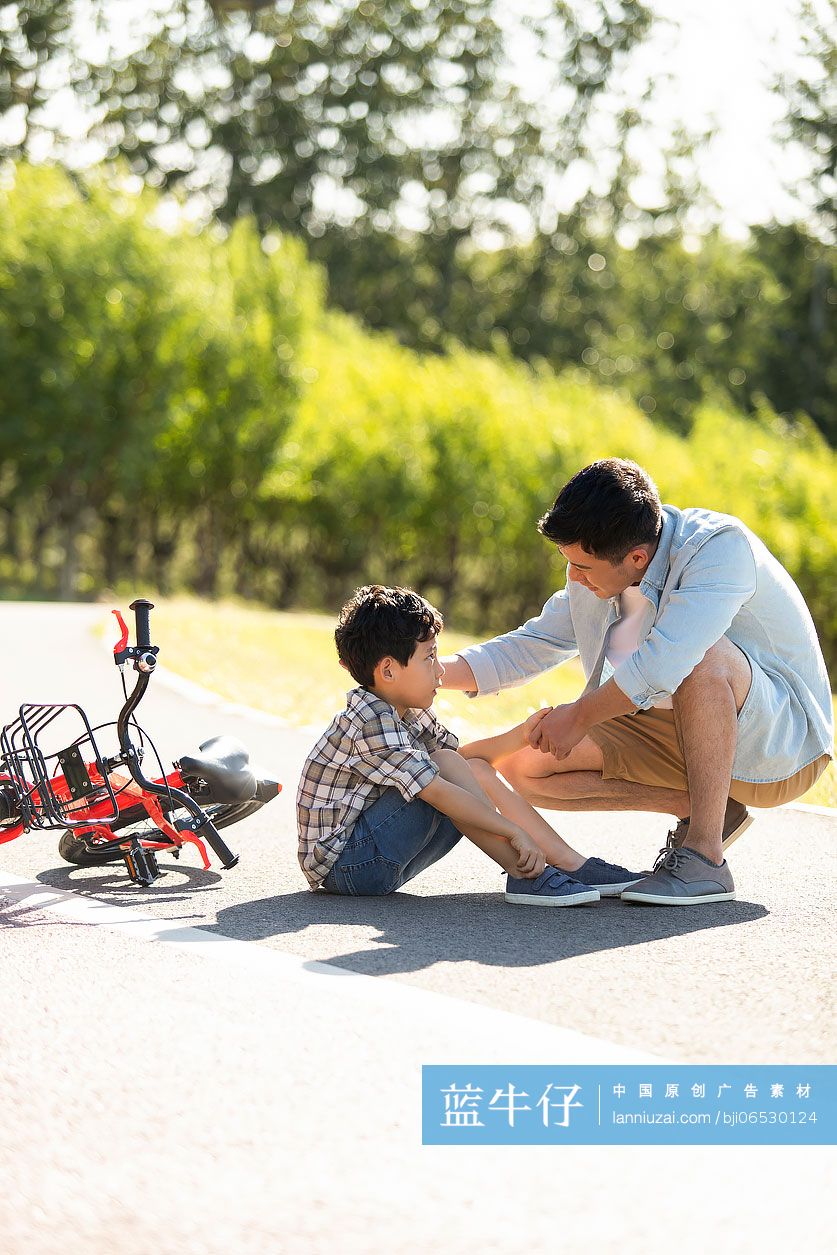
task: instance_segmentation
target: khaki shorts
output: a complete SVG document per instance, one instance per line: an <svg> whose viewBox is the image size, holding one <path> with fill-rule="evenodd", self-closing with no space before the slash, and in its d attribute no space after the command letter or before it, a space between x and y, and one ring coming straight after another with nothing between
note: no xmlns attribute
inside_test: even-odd
<svg viewBox="0 0 837 1255"><path fill-rule="evenodd" d="M661 788L688 791L685 765L676 734L672 709L651 708L603 722L589 729L588 734L601 751L603 759L602 779L623 780ZM732 780L728 795L743 804L763 808L776 807L803 796L816 783L828 765L831 756L825 754L789 778L773 782L759 783Z"/></svg>

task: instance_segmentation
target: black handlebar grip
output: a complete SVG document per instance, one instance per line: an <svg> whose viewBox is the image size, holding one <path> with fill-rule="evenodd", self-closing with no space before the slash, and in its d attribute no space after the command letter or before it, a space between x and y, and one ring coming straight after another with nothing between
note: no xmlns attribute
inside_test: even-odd
<svg viewBox="0 0 837 1255"><path fill-rule="evenodd" d="M150 648L151 644L150 631L150 610L154 608L154 604L146 599L140 598L132 602L129 608L135 612L136 628L136 645L140 648Z"/></svg>
<svg viewBox="0 0 837 1255"><path fill-rule="evenodd" d="M229 869L237 865L240 858L231 851L212 822L207 818L203 824L196 828L196 835L206 840L225 869Z"/></svg>

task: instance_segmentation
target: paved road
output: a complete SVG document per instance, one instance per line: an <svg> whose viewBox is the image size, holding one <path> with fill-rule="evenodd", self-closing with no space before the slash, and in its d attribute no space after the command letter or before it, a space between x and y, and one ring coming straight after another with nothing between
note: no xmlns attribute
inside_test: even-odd
<svg viewBox="0 0 837 1255"><path fill-rule="evenodd" d="M4 1252L131 1252L418 1251L432 1242L448 1250L663 1250L675 1238L684 1250L705 1250L714 1235L729 1250L826 1250L829 1151L728 1148L445 1151L418 1146L418 1068L426 1062L638 1061L819 1063L835 1057L832 989L835 819L792 810L764 814L733 852L739 901L685 914L607 902L579 911L526 913L504 906L496 870L466 846L390 900L321 900L306 891L295 861L292 810L295 777L311 736L189 700L157 683L141 710L144 724L169 758L220 730L240 736L287 784L282 799L227 833L242 862L230 873L202 871L189 854L149 891L131 887L120 869L74 869L58 860L55 836L32 834L0 848L0 1041L6 1066L0 1079L0 1221ZM114 714L120 693L115 671L90 629L108 617L100 607L0 606L2 656L15 661L1 691L4 713L23 700L81 700L95 720ZM570 815L565 825L576 845L641 867L666 835L660 816ZM686 1180L712 1202L700 1227Z"/></svg>

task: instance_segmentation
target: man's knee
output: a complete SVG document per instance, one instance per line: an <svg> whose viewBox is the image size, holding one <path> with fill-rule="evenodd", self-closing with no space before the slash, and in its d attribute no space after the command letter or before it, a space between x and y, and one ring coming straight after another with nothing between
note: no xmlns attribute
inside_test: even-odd
<svg viewBox="0 0 837 1255"><path fill-rule="evenodd" d="M673 696L675 700L682 699L688 695L689 690L698 684L722 688L729 687L734 695L737 711L741 710L750 688L752 677L749 661L744 653L726 637L721 637L706 653L704 657L684 680Z"/></svg>
<svg viewBox="0 0 837 1255"><path fill-rule="evenodd" d="M540 786L545 778L581 772L601 773L603 769L603 758L599 746L588 737L584 737L572 750L565 759L556 760L552 755L527 747L503 760L500 766L501 774L513 788L525 796L542 793Z"/></svg>

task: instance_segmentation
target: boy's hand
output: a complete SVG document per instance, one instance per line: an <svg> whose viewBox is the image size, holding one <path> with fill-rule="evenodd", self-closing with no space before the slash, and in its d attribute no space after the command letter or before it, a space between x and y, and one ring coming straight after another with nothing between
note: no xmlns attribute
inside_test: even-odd
<svg viewBox="0 0 837 1255"><path fill-rule="evenodd" d="M520 829L516 835L510 839L510 844L518 856L516 873L520 878L536 878L544 871L546 864L544 856L534 841L524 830Z"/></svg>
<svg viewBox="0 0 837 1255"><path fill-rule="evenodd" d="M524 745L533 745L533 739L544 718L554 709L552 706L546 706L535 712L527 718L521 727Z"/></svg>

